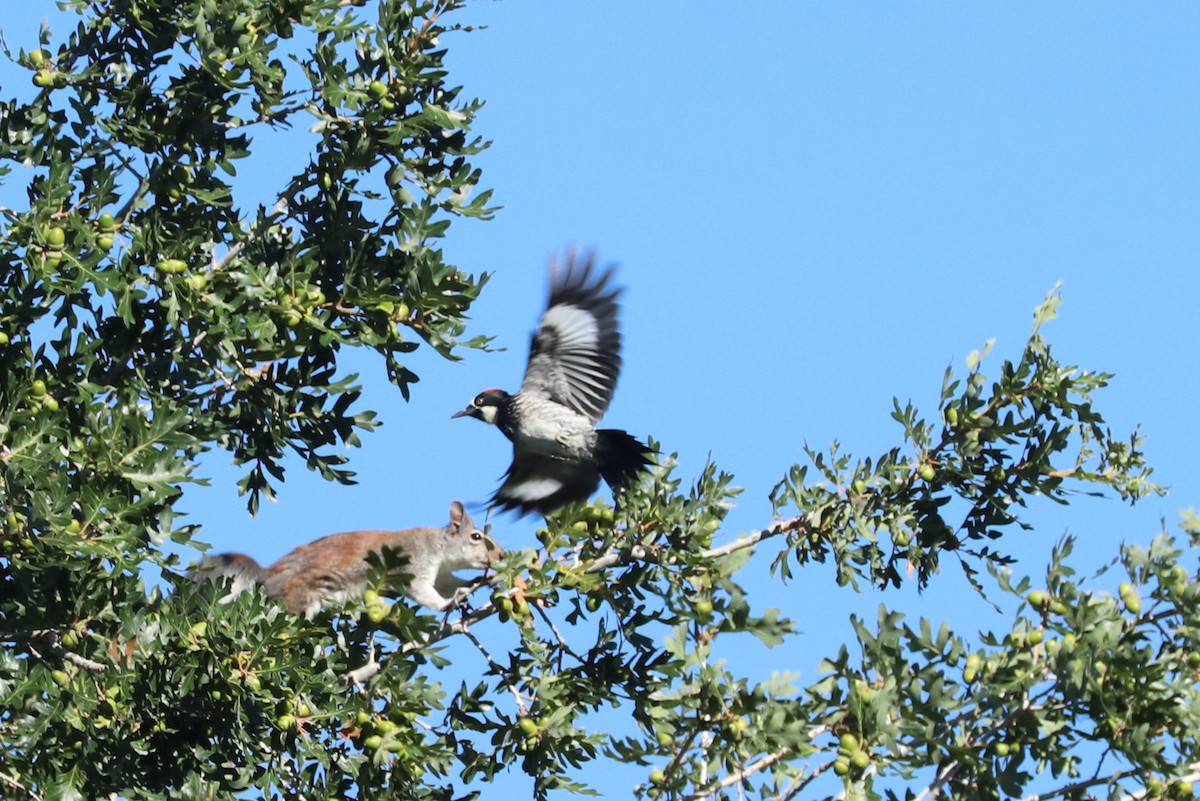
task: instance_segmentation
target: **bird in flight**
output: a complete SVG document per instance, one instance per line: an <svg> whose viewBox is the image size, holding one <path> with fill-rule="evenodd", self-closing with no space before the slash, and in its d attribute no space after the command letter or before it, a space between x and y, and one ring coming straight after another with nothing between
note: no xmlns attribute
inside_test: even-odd
<svg viewBox="0 0 1200 801"><path fill-rule="evenodd" d="M564 261L554 260L551 265L549 302L531 342L529 360L520 390L514 395L499 389L486 389L453 418L469 416L497 426L513 444L513 461L491 502L493 506L524 515L531 512L547 514L569 503L586 499L598 488L601 477L617 493L649 465L651 449L623 430L595 428L612 400L622 363L617 300L621 290L610 285L615 268L596 269L594 253L581 257L571 250Z"/></svg>

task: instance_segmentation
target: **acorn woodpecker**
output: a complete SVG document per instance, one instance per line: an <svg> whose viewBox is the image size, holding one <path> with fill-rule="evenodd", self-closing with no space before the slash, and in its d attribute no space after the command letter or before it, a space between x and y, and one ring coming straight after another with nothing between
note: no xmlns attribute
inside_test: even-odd
<svg viewBox="0 0 1200 801"><path fill-rule="evenodd" d="M610 404L621 366L621 340L617 321L619 288L609 287L614 268L595 271L594 253L580 259L571 251L563 264L556 259L551 264L549 302L531 342L529 359L521 389L515 396L498 389L486 389L454 417L470 416L497 426L513 443L514 457L502 484L491 500L493 506L523 514L535 511L545 515L568 503L588 498L602 479L615 491L624 487L650 463L650 449L625 431L594 427Z"/></svg>

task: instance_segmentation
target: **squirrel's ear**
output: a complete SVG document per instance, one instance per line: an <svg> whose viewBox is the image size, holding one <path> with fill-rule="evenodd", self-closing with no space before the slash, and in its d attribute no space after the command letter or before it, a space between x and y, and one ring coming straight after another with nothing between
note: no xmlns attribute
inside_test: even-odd
<svg viewBox="0 0 1200 801"><path fill-rule="evenodd" d="M458 500L451 502L450 511L450 522L449 527L452 533L457 533L462 526L465 511L463 505Z"/></svg>

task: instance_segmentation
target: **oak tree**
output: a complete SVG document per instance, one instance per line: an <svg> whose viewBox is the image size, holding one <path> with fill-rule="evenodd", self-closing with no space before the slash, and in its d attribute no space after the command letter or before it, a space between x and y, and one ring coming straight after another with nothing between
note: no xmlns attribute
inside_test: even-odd
<svg viewBox="0 0 1200 801"><path fill-rule="evenodd" d="M1200 581L1173 532L1121 549L1107 575L1082 579L1072 571L1073 539L1063 538L1040 576L1026 576L1008 546L1030 525L1025 505L1037 497L1067 504L1096 491L1133 501L1155 491L1137 438L1113 435L1092 400L1110 376L1060 363L1041 332L1058 307L1055 292L1038 308L1028 344L997 365L978 353L963 375L947 370L936 411L896 402L897 446L873 457L809 450L770 492L777 516L741 538L721 528L738 488L716 465L681 478L666 442L652 471L618 500L565 508L537 531L540 547L510 551L487 598L444 618L399 601L384 564L366 597L307 621L255 591L223 604L219 592L193 591L176 552L204 538L174 515L208 450L233 456L251 512L280 486L289 454L334 483L353 480L339 447L371 432L375 420L357 383L337 370L347 350L373 353L405 397L417 382L407 355L427 347L449 358L488 341L464 324L487 276L446 262L438 245L455 218L490 216L489 196L471 159L487 144L472 131L480 105L447 81L446 46L469 47L470 5L456 0L66 0L75 27L5 47L33 89L0 93L0 174L10 206L0 209L0 792L5 798L451 798L488 789L505 772L525 773L537 798L597 788L596 769L615 762L643 766L638 798L937 797L1185 797L1198 771ZM846 622L845 646L805 667L822 671L815 684L785 674L752 681L723 658L746 633L771 646L798 636L795 610L756 608L744 585L765 554L775 581L827 581L830 592L931 584L953 568L1012 615L1000 630L961 632L888 606ZM296 168L269 187L239 184L237 172L286 132ZM441 648L454 641L476 653L471 666L456 666ZM1198 545L1200 520L1184 520L1186 548ZM618 709L620 725L597 727L596 714Z"/></svg>

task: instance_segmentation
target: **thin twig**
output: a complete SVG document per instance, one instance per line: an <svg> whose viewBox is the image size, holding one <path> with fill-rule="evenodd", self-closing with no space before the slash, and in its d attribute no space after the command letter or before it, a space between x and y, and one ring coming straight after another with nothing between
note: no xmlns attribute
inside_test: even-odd
<svg viewBox="0 0 1200 801"><path fill-rule="evenodd" d="M498 612L491 602L475 609L452 621L447 620L431 632L417 639L407 642L401 647L398 653L405 654L418 650L455 634L465 633L471 624L476 623Z"/></svg>
<svg viewBox="0 0 1200 801"><path fill-rule="evenodd" d="M793 798L819 775L832 766L832 761L816 770L811 774L801 771L799 775L795 776L786 788L778 794L766 800L769 801L788 801Z"/></svg>
<svg viewBox="0 0 1200 801"><path fill-rule="evenodd" d="M913 801L932 801L940 795L943 785L952 780L962 766L962 762L957 759L952 759L940 768L933 781L916 797ZM1032 708L1033 702L1031 696L1025 695L1017 706L986 729L980 736L973 738L975 743L981 744L985 743L998 732L1008 727L1018 714ZM956 725L967 716L965 715L954 722Z"/></svg>
<svg viewBox="0 0 1200 801"><path fill-rule="evenodd" d="M1141 774L1141 769L1132 768L1123 771L1119 771L1106 777L1098 777L1069 784L1052 791L1027 796L1021 801L1046 801L1050 799L1067 795L1079 790L1099 785L1110 785L1122 779L1129 778ZM1179 780L1193 782L1200 781L1200 762L1187 765L1191 772ZM1147 791L1143 789L1122 796L1121 801L1135 801L1146 797Z"/></svg>
<svg viewBox="0 0 1200 801"><path fill-rule="evenodd" d="M247 245L256 239L256 232L262 226L258 226L251 230L246 238L234 244L221 259L213 263L211 268L214 272L222 270L244 250ZM268 222L286 215L289 207L286 198L280 198L270 212L263 218L263 222Z"/></svg>
<svg viewBox="0 0 1200 801"><path fill-rule="evenodd" d="M41 801L43 797L36 792L26 787L14 778L3 773L0 773L0 781L24 793L34 801Z"/></svg>
<svg viewBox="0 0 1200 801"><path fill-rule="evenodd" d="M571 649L563 636L546 612L544 607L538 603L531 606L551 629L564 653L575 659L582 664L587 661Z"/></svg>
<svg viewBox="0 0 1200 801"><path fill-rule="evenodd" d="M343 678L347 683L351 683L361 692L365 692L365 683L380 671L382 666L376 659L376 652L374 634L372 633L368 642L368 658L364 665L346 674Z"/></svg>
<svg viewBox="0 0 1200 801"><path fill-rule="evenodd" d="M481 653L489 664L498 671L504 670L495 660L490 653L470 630L466 629L463 633L475 646Z"/></svg>
<svg viewBox="0 0 1200 801"><path fill-rule="evenodd" d="M681 797L681 801L697 801L711 796L729 787L742 782L750 776L763 770L791 754L792 750L789 746L778 751L767 755L749 764L744 768L736 773L728 775L720 781L693 794Z"/></svg>
<svg viewBox="0 0 1200 801"><path fill-rule="evenodd" d="M415 48L411 46L418 43L426 37L433 26L441 15L447 11L449 6L444 0L439 0L435 4L429 15L424 22L420 30L410 40L409 55L416 53Z"/></svg>
<svg viewBox="0 0 1200 801"><path fill-rule="evenodd" d="M736 773L728 775L718 783L692 794L681 797L680 801L698 801L736 784L739 784L750 776L762 771L793 753L793 748L785 747L776 752L768 754L749 764ZM807 734L810 741L830 731L830 727L826 725L820 725L810 729ZM830 766L827 765L817 770L813 775L808 777L808 781Z"/></svg>
<svg viewBox="0 0 1200 801"><path fill-rule="evenodd" d="M125 204L120 207L114 216L119 223L124 224L137 202L149 191L151 183L165 168L165 161L160 161L145 177L141 179L137 188L134 193ZM126 161L125 166L132 172L131 162Z"/></svg>
<svg viewBox="0 0 1200 801"><path fill-rule="evenodd" d="M496 670L499 675L503 675L504 671L503 667L498 663L494 659L488 651L469 629L464 629L463 633L476 647L483 655L489 664ZM506 687L513 696L516 701L519 714L522 716L528 715L529 707L525 699L513 684L505 682Z"/></svg>
<svg viewBox="0 0 1200 801"><path fill-rule="evenodd" d="M957 760L950 760L939 768L938 772L933 781L916 797L915 801L923 801L935 799L940 794L942 785L950 781L958 771L962 764Z"/></svg>

